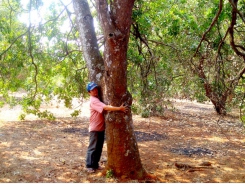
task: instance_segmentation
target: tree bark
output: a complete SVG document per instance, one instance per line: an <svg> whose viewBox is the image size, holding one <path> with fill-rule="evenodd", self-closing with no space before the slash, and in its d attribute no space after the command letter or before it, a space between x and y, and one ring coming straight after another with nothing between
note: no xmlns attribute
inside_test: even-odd
<svg viewBox="0 0 245 184"><path fill-rule="evenodd" d="M95 82L100 85L102 85L103 79L104 66L104 62L99 50L93 22L93 18L91 14L89 6L87 0L73 0L74 9L76 14L77 26L80 34L80 38L82 45L82 49L84 58L87 65L87 68L89 72L89 80Z"/></svg>

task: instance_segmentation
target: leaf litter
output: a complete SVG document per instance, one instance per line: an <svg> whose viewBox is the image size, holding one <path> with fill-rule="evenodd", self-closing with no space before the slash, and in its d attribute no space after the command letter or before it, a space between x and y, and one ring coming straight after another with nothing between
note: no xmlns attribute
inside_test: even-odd
<svg viewBox="0 0 245 184"><path fill-rule="evenodd" d="M147 172L157 177L153 182L186 182L190 183L197 182L216 182L223 183L234 182L238 183L245 182L245 138L244 128L239 120L239 116L235 112L225 117L218 116L214 111L212 105L186 101L174 101L175 110L166 109L162 117L142 118L136 115L133 115L135 135L137 139L142 163ZM27 183L46 182L50 183L55 182L94 182L92 183L139 182L136 180L130 180L117 178L106 178L102 173L98 171L92 174L88 174L84 165L88 142L88 117L81 116L77 118L69 118L67 117L59 118L54 121L39 120L21 121L0 121L0 182L25 182ZM105 143L102 155L101 165L106 164L107 152ZM62 113L67 109L58 109ZM204 162L210 165L202 165Z"/></svg>

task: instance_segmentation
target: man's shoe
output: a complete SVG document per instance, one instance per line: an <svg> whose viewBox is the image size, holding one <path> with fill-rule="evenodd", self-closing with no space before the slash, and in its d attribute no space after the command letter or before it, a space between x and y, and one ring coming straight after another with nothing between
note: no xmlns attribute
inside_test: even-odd
<svg viewBox="0 0 245 184"><path fill-rule="evenodd" d="M94 173L96 171L92 168L87 168L87 172L90 173Z"/></svg>
<svg viewBox="0 0 245 184"><path fill-rule="evenodd" d="M99 170L103 170L104 168L100 166L96 169Z"/></svg>

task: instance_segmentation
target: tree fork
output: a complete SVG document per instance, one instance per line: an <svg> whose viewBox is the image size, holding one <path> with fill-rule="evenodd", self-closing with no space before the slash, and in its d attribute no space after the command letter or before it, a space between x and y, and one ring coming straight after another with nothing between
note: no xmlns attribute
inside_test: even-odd
<svg viewBox="0 0 245 184"><path fill-rule="evenodd" d="M131 22L131 17L134 0L127 0L123 1L117 0L111 2L109 11L108 5L106 0L100 0L96 1L96 8L101 26L103 31L105 41L103 59L100 53L96 42L97 42L94 28L91 24L93 23L87 0L73 0L75 10L77 17L78 26L85 60L89 71L90 78L101 85L103 93L103 100L107 105L119 106L123 104L130 106L132 105L132 97L127 90L127 51ZM106 128L106 135L108 151L108 160L106 169L113 171L114 176L133 179L144 179L147 175L141 163L137 142L133 130L133 123L131 111L126 113L118 112L106 112L105 116Z"/></svg>

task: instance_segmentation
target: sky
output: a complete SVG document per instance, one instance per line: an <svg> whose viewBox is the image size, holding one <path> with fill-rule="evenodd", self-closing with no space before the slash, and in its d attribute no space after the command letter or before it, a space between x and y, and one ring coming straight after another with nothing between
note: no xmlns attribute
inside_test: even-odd
<svg viewBox="0 0 245 184"><path fill-rule="evenodd" d="M32 25L37 25L41 22L44 22L43 16L47 13L48 8L51 4L52 3L59 3L59 0L42 0L43 2L43 6L40 7L38 11L36 10L31 11L31 14L27 13L23 13L19 18L20 20L28 25L29 25L29 21L30 20ZM28 4L30 0L21 0L22 5L27 8L27 4ZM64 4L69 4L70 0L63 0ZM67 28L70 26L68 25L67 25L62 26ZM69 8L72 8L72 2L69 6ZM69 24L69 21L68 21L64 24ZM29 18L29 17L30 15L30 19Z"/></svg>
<svg viewBox="0 0 245 184"><path fill-rule="evenodd" d="M48 12L49 6L53 3L60 3L60 1L64 2L62 3L66 5L68 5L69 3L68 9L72 12L74 12L73 7L73 3L70 2L73 0L41 0L43 2L43 6L39 7L39 11L35 10L31 11L31 13L29 16L29 12L25 13L22 14L19 18L19 20L29 26L30 22L29 22L31 19L31 25L34 26L36 25L37 27L40 23L44 23L48 20L44 20L44 15ZM71 27L71 24L69 19L67 19L60 28L60 31L64 33L69 32ZM21 0L21 2L24 8L27 9L29 8L27 6L30 1L31 0ZM94 25L96 30L99 26L98 27L98 23L95 18L94 21ZM45 39L44 40L46 43ZM30 19L29 17L30 15Z"/></svg>

